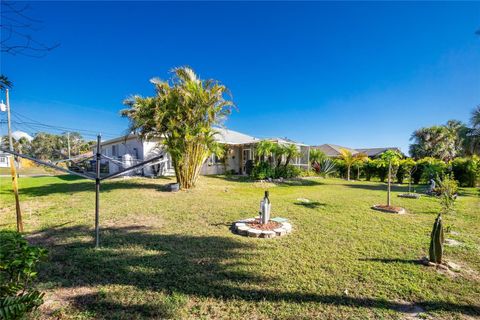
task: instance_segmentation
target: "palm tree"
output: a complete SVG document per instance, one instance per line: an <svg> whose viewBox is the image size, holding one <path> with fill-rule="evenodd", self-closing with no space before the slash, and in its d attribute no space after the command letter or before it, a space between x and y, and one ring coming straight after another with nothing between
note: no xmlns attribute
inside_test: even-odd
<svg viewBox="0 0 480 320"><path fill-rule="evenodd" d="M301 155L300 151L296 145L292 144L287 144L285 147L284 145L286 158L285 165L285 167L287 167L292 159L296 158L301 156Z"/></svg>
<svg viewBox="0 0 480 320"><path fill-rule="evenodd" d="M368 158L366 154L362 153L360 153L352 154L352 152L346 149L340 149L340 156L341 158L344 162L347 167L347 181L350 181L350 174L352 165L363 162L364 161Z"/></svg>
<svg viewBox="0 0 480 320"><path fill-rule="evenodd" d="M131 129L139 132L143 138L159 138L166 147L171 156L177 180L182 189L189 189L195 186L202 166L206 159L211 153L220 151L214 137L216 133L213 126L222 124L234 106L233 102L225 97L229 92L225 86L214 80L201 80L190 67L180 67L172 70L173 76L170 81L164 81L152 78L151 82L155 87L157 95L150 97L133 96L123 102L128 108L122 111L122 115L129 118L131 122Z"/></svg>
<svg viewBox="0 0 480 320"><path fill-rule="evenodd" d="M353 165L356 166L357 170L357 180L360 180L360 169L364 162L367 161L368 157L368 155L364 153L359 152L354 155L354 161Z"/></svg>
<svg viewBox="0 0 480 320"><path fill-rule="evenodd" d="M480 105L478 105L472 112L470 120L471 124L474 128L480 128Z"/></svg>
<svg viewBox="0 0 480 320"><path fill-rule="evenodd" d="M271 141L267 140L263 140L256 144L255 151L256 156L259 161L265 161L265 158L269 158L274 151L276 147L276 144Z"/></svg>
<svg viewBox="0 0 480 320"><path fill-rule="evenodd" d="M273 149L273 153L275 157L276 161L276 167L280 167L283 157L283 156L287 154L287 150L286 147L280 144L275 144L274 148Z"/></svg>
<svg viewBox="0 0 480 320"><path fill-rule="evenodd" d="M328 157L321 151L322 150L317 149L311 149L309 154L309 158L312 165L316 165L321 164L319 163Z"/></svg>
<svg viewBox="0 0 480 320"><path fill-rule="evenodd" d="M459 135L459 130L464 125L455 120L451 120L446 125L421 128L415 131L409 139L414 141L414 143L410 145L410 152L411 156L417 159L425 157L433 157L445 161L450 161L458 154L461 143Z"/></svg>
<svg viewBox="0 0 480 320"><path fill-rule="evenodd" d="M0 91L4 91L5 89L10 88L14 85L13 84L4 74L0 75Z"/></svg>

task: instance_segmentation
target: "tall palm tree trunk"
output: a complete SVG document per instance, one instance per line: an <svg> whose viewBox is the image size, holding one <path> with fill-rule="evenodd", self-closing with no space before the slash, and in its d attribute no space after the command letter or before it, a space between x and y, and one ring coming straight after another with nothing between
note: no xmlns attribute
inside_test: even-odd
<svg viewBox="0 0 480 320"><path fill-rule="evenodd" d="M347 166L347 181L350 181L350 172L351 166Z"/></svg>

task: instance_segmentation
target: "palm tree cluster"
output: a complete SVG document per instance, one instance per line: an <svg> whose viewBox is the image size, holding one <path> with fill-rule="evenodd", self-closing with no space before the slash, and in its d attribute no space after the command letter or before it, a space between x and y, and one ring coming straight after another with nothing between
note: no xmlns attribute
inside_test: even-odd
<svg viewBox="0 0 480 320"><path fill-rule="evenodd" d="M344 162L347 168L347 180L350 181L350 177L351 167L355 165L357 165L364 162L368 159L368 156L364 153L359 152L354 154L350 151L346 149L341 149L340 152L340 157Z"/></svg>
<svg viewBox="0 0 480 320"><path fill-rule="evenodd" d="M290 163L291 161L301 155L300 151L296 145L292 144L282 144L278 143L268 140L261 140L256 146L255 150L256 158L256 162L267 162L271 165L275 164L275 167L279 167L283 164L286 168Z"/></svg>
<svg viewBox="0 0 480 320"><path fill-rule="evenodd" d="M216 133L213 127L222 124L234 106L233 102L226 97L228 91L225 86L214 80L201 80L190 67L180 67L172 70L173 77L168 81L163 81L159 79L152 79L151 83L155 86L156 95L152 97L144 97L136 95L124 101L127 109L122 110L122 115L130 119L132 130L137 131L145 138L160 138L172 158L172 163L175 170L177 181L182 189L188 189L194 187L199 175L201 167L208 156L213 152L218 155L222 153L222 149L213 137Z"/></svg>
<svg viewBox="0 0 480 320"><path fill-rule="evenodd" d="M480 105L472 113L470 121L471 127L457 120L450 120L444 125L420 128L413 133L410 140L415 141L410 146L409 150L412 157L416 159L427 157L431 157L445 161L449 161L458 156L465 156L480 155Z"/></svg>

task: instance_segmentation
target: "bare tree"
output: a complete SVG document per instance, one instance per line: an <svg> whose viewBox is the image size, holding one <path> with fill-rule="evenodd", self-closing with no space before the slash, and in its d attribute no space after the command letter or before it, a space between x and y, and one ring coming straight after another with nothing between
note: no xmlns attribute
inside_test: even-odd
<svg viewBox="0 0 480 320"><path fill-rule="evenodd" d="M35 33L40 30L43 21L33 18L29 14L30 4L18 3L6 0L2 0L0 10L1 21L0 26L1 38L0 42L1 52L13 55L21 55L39 58L43 57L49 52L58 47L60 43L52 44L48 44L38 39Z"/></svg>

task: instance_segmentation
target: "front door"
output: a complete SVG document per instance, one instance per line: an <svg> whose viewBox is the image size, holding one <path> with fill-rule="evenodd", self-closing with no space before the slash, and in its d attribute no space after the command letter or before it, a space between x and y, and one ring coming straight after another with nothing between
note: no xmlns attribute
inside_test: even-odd
<svg viewBox="0 0 480 320"><path fill-rule="evenodd" d="M251 149L243 149L242 160L242 172L245 176L246 172L246 164L248 160L252 160L252 153Z"/></svg>

